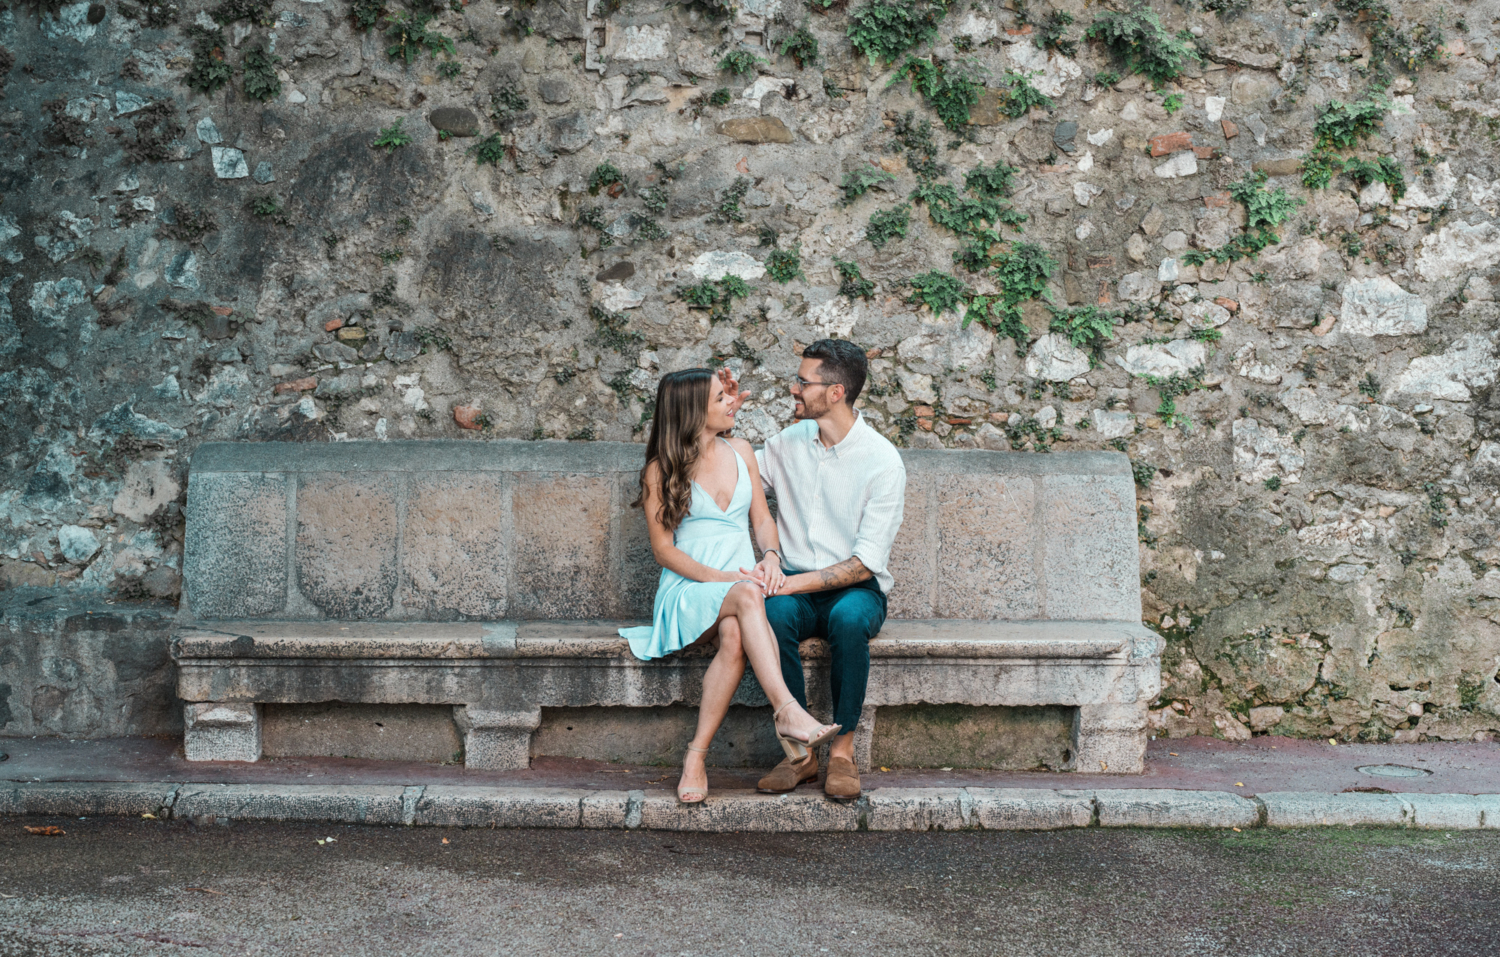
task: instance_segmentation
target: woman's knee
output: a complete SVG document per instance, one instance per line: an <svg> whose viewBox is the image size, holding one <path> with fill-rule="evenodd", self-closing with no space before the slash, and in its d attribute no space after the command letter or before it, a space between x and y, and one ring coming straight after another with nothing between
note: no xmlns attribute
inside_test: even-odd
<svg viewBox="0 0 1500 957"><path fill-rule="evenodd" d="M758 587L748 582L742 582L734 585L728 595L728 605L739 613L752 613L764 617L764 595Z"/></svg>

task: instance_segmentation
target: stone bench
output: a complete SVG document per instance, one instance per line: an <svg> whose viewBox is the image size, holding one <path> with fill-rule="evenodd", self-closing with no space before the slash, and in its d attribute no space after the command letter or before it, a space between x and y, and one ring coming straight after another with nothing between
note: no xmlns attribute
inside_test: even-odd
<svg viewBox="0 0 1500 957"><path fill-rule="evenodd" d="M526 768L543 708L696 706L707 656L695 649L651 663L635 660L615 628L648 619L657 576L640 511L630 508L643 448L635 444L447 441L333 444L211 443L198 447L190 469L184 578L186 615L173 639L189 760L258 760L262 705L332 703L452 705L470 767ZM873 672L855 746L866 765L878 708L898 705L1065 706L1074 710L1071 768L1128 773L1143 770L1147 706L1159 692L1161 641L1141 624L1133 481L1124 455L1091 452L1030 455L967 451L907 451L907 515L892 556L891 618L871 646ZM827 650L817 640L804 646L813 711L826 710ZM735 702L762 706L766 701L748 673Z"/></svg>

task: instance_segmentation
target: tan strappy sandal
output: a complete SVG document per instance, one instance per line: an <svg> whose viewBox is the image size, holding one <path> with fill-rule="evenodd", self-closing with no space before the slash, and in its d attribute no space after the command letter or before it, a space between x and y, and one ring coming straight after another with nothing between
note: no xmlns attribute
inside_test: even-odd
<svg viewBox="0 0 1500 957"><path fill-rule="evenodd" d="M818 746L841 733L841 725L833 724L818 727L807 741L803 741L783 735L775 726L775 721L782 711L796 702L796 698L790 698L773 712L773 727L777 738L788 758L795 762L801 762L805 759L810 749Z"/></svg>
<svg viewBox="0 0 1500 957"><path fill-rule="evenodd" d="M685 787L679 784L676 793L679 803L693 805L703 803L708 795L707 787ZM709 749L693 747L691 744L686 747L689 752L707 753Z"/></svg>

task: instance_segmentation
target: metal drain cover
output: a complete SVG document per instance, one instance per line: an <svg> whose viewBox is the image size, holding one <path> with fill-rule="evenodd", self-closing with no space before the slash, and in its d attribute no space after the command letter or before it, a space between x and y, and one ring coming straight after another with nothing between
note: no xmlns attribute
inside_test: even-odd
<svg viewBox="0 0 1500 957"><path fill-rule="evenodd" d="M1416 778L1428 776L1433 772L1427 770L1413 767L1390 764L1358 766L1357 771L1365 774L1384 777L1403 778Z"/></svg>

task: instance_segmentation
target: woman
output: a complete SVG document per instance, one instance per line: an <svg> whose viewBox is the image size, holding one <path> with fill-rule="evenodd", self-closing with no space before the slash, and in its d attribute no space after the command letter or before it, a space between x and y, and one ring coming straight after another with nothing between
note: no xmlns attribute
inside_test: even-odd
<svg viewBox="0 0 1500 957"><path fill-rule="evenodd" d="M700 803L707 798L705 755L743 675L747 658L761 687L773 705L776 735L789 756L800 759L808 749L839 734L839 725L821 725L796 702L782 678L777 642L765 615L764 600L784 584L776 523L769 511L752 448L745 440L720 437L732 428L738 397L726 392L721 380L705 368L671 372L660 381L637 505L645 510L653 552L662 569L650 626L620 629L638 659L660 658L702 640L714 643L717 652L704 676L697 730L687 750L677 794L682 803ZM756 564L747 525L747 516L765 553Z"/></svg>

